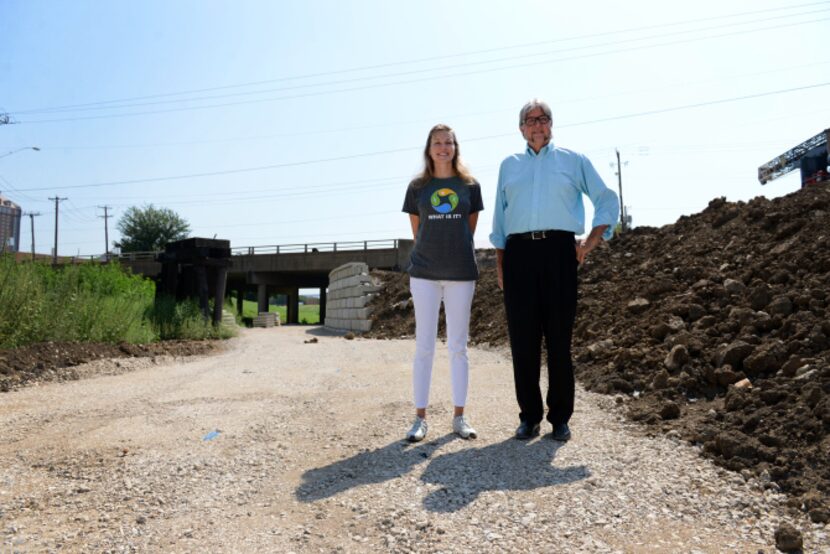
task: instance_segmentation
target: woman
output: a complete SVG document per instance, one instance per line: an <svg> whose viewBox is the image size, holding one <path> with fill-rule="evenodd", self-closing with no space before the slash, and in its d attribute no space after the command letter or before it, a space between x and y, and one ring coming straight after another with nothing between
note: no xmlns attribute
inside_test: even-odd
<svg viewBox="0 0 830 554"><path fill-rule="evenodd" d="M413 364L413 382L416 418L406 437L411 443L422 440L427 432L426 412L436 340L440 303L444 302L454 408L453 431L463 438L475 438L477 434L464 416L468 384L467 342L471 305L478 272L476 264L473 237L479 213L483 208L480 186L473 178L460 160L458 144L453 129L440 123L430 130L424 151L424 170L408 186L403 209L409 216L415 242L408 269L416 321L416 352Z"/></svg>

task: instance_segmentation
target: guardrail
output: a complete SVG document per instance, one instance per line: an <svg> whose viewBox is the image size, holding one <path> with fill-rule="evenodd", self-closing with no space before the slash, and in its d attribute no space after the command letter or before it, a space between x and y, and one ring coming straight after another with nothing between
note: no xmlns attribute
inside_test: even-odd
<svg viewBox="0 0 830 554"><path fill-rule="evenodd" d="M358 251L382 249L394 249L398 248L399 239L386 239L384 240L354 241L346 242L331 242L300 244L253 246L241 247L235 247L231 249L232 255L284 254L293 253L305 253L352 251Z"/></svg>
<svg viewBox="0 0 830 554"><path fill-rule="evenodd" d="M155 261L157 255L162 252L157 252L151 251L149 252L131 252L123 253L116 255L111 256L116 258L120 261Z"/></svg>

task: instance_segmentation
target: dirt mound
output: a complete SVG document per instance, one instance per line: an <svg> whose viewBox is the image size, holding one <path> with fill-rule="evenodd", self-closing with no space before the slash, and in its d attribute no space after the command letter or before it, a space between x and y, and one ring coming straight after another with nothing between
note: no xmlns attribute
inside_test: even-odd
<svg viewBox="0 0 830 554"><path fill-rule="evenodd" d="M383 291L368 304L372 309L372 330L363 336L377 339L411 337L415 334L415 324L413 308L409 287L409 276L402 273L376 270L371 273L376 281L383 284ZM505 345L508 341L502 295L497 285L495 250L477 250L477 257L480 273L480 277L476 285L476 293L471 311L470 332L470 342L476 344ZM445 325L442 306L439 322L439 336L445 337Z"/></svg>
<svg viewBox="0 0 830 554"><path fill-rule="evenodd" d="M703 447L702 452L727 468L757 477L772 487L790 493L792 506L807 511L815 522L830 522L830 283L830 186L813 186L773 201L761 197L737 204L715 198L704 211L660 228L638 228L602 247L580 270L580 298L574 340L578 379L590 390L621 396L631 418L661 431L678 430L684 438ZM482 272L472 312L470 340L474 343L508 344L502 298L496 287L492 251L480 253ZM395 337L414 333L414 323L406 275L379 274L387 286L374 304L372 337Z"/></svg>
<svg viewBox="0 0 830 554"><path fill-rule="evenodd" d="M159 343L141 344L69 343L50 342L34 344L15 349L0 350L0 391L5 392L35 382L73 380L78 378L74 366L101 359L147 357L167 355L178 357L207 354L220 347L216 341L164 341Z"/></svg>

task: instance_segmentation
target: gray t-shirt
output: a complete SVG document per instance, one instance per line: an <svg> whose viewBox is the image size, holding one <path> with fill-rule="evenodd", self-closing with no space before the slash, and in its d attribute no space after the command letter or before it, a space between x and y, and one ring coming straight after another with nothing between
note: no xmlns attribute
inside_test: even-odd
<svg viewBox="0 0 830 554"><path fill-rule="evenodd" d="M476 280L478 276L473 237L469 227L469 215L483 210L483 205L480 186L477 182L467 184L457 177L445 178L433 178L422 186L416 186L416 180L408 186L402 211L419 216L420 220L416 239L407 270L412 277L434 280L450 280L463 281Z"/></svg>

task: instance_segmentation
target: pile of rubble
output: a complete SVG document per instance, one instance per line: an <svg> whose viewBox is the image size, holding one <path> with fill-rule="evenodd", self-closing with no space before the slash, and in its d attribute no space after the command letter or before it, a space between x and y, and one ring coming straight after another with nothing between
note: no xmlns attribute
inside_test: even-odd
<svg viewBox="0 0 830 554"><path fill-rule="evenodd" d="M639 227L596 250L580 270L580 301L574 337L574 353L579 381L589 390L618 395L629 416L656 431L675 432L703 447L702 452L727 468L753 476L790 495L792 507L806 511L815 522L830 522L830 281L830 186L813 186L778 199L756 198L748 202L730 203L721 198L713 200L704 211L660 228ZM479 253L481 273L471 317L471 343L508 344L501 294L496 285L493 250ZM374 302L372 337L395 338L415 332L407 276L383 272L384 291Z"/></svg>

